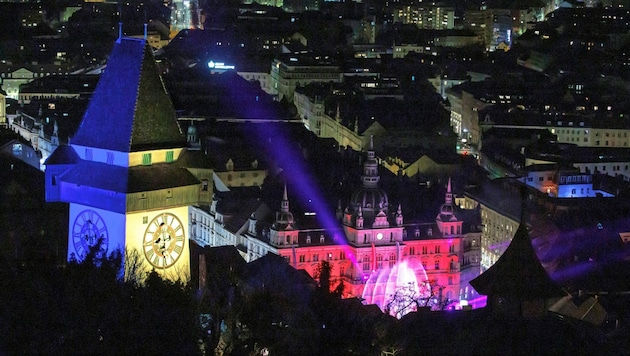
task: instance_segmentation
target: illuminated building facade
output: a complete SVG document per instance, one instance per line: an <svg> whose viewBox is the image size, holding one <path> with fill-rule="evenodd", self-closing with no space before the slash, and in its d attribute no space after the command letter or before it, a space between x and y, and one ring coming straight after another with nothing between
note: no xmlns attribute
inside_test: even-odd
<svg viewBox="0 0 630 356"><path fill-rule="evenodd" d="M165 90L150 48L144 40L122 38L116 41L108 63L108 68L101 77L81 123L69 146L60 146L46 162L46 201L69 202L68 259L82 259L90 249L95 249L100 253L109 253L117 249L138 252L142 266L140 271L153 269L170 279L188 278L190 274L189 235L189 206L209 201L211 188L203 186L201 182L212 178L211 171L199 168L192 170L185 168L186 158L193 153L186 150L186 140L179 128L171 101Z"/></svg>
<svg viewBox="0 0 630 356"><path fill-rule="evenodd" d="M394 20L406 24L415 24L418 28L427 29L438 29L436 30L450 29L454 28L454 21L455 13L454 8L434 6L404 6L394 11Z"/></svg>
<svg viewBox="0 0 630 356"><path fill-rule="evenodd" d="M328 261L332 268L333 289L343 282L345 296L363 296L368 303L382 301L385 287L373 287L366 295L364 289L369 280L395 268L402 263L412 267L418 284L428 282L439 288L442 296L451 300L461 300L465 297L474 299L474 292L467 282L479 274L481 234L480 225L476 211L465 211L456 207L449 182L444 203L434 221L420 224L404 224L401 205L392 206L387 194L379 185L378 164L371 144L363 168L362 185L351 197L346 208L338 207L335 226L325 227L318 220L318 216L313 214L294 216L289 205L288 191L285 185L279 212L269 208L256 199L236 204L227 198L215 199L209 209L193 208L192 213L193 224L191 236L198 236L195 240L200 246L235 245L248 262L270 253L281 255L296 269L302 269L315 278L321 261ZM236 205L243 208L240 214L232 208Z"/></svg>
<svg viewBox="0 0 630 356"><path fill-rule="evenodd" d="M356 151L362 151L366 144L366 140L365 133L359 134L358 129L358 122L355 121L353 127L349 127L343 124L338 109L334 118L325 113L325 104L323 99L317 95L313 96L299 90L294 93L294 103L296 106L298 114L302 119L304 126L318 137L323 138L333 138L342 146L351 148ZM376 122L374 129L379 126ZM371 130L373 134L375 130ZM379 135L383 134L384 130Z"/></svg>
<svg viewBox="0 0 630 356"><path fill-rule="evenodd" d="M144 271L153 269L171 279L190 277L190 243L205 246L234 245L248 262L270 253L284 257L290 265L315 277L321 260L331 262L333 283L343 283L346 296L361 296L366 282L374 274L404 262L418 267L418 283L429 282L438 287L445 299L458 300L465 281L461 277L466 269L474 275L479 274L479 221L455 207L449 183L443 205L434 221L417 224L404 224L402 207L389 201L388 193L379 187L379 167L371 140L364 164L361 185L349 199L346 209L338 208L335 223L323 226L314 214L295 217L290 209L288 191L285 187L279 211L267 207L258 200L246 202L211 199L213 190L217 195L246 188L249 183L254 189L254 172L262 180L267 172L251 167L252 176L230 186L230 167L223 172L192 164L200 150L187 150L186 139L179 128L171 102L165 91L149 46L144 40L123 38L116 42L108 64L108 70L104 72L77 131L70 144L60 146L46 161L46 201L69 203L68 259L82 259L91 248L105 254L119 248L138 252ZM228 209L227 204L245 214L243 219Z"/></svg>
<svg viewBox="0 0 630 356"><path fill-rule="evenodd" d="M577 168L571 168L559 169L557 164L550 163L548 164L533 164L525 167L526 175L520 180L525 184L547 194L552 197L565 198L574 198L595 197L599 196L604 197L611 197L615 195L593 187L593 174L581 174Z"/></svg>
<svg viewBox="0 0 630 356"><path fill-rule="evenodd" d="M271 66L270 77L270 84L272 95L278 96L278 100L285 98L291 103L293 99L296 86L304 86L310 83L316 82L329 83L338 83L342 82L343 76L340 67L333 63L332 58L315 57L313 58L309 55L290 55L280 58L275 58Z"/></svg>

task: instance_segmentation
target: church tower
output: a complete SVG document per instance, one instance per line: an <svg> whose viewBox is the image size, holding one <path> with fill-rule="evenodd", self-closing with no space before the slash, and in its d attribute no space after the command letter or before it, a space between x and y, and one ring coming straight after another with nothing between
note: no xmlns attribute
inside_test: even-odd
<svg viewBox="0 0 630 356"><path fill-rule="evenodd" d="M295 228L295 222L294 217L289 208L289 203L286 184L285 185L280 210L276 215L275 220L270 229L270 241L272 245L278 246L293 245L298 243L298 232Z"/></svg>
<svg viewBox="0 0 630 356"><path fill-rule="evenodd" d="M436 217L436 223L438 227L444 236L448 236L459 235L462 233L462 227L463 223L462 219L458 218L456 214L456 208L453 202L453 198L451 184L451 179L449 178L447 186L447 190L445 196L445 202L441 205L440 209L440 213Z"/></svg>
<svg viewBox="0 0 630 356"><path fill-rule="evenodd" d="M104 253L110 253L116 249L137 250L146 271L154 269L168 279L188 278L190 274L189 229L188 205L198 204L201 184L183 165L180 159L186 151L186 140L177 122L174 108L166 91L150 48L144 39L119 38L115 43L105 71L102 75L80 125L69 146L62 146L46 161L46 201L60 201L69 203L68 259L82 259L88 250L96 246Z"/></svg>
<svg viewBox="0 0 630 356"><path fill-rule="evenodd" d="M388 194L379 187L380 176L378 172L379 163L376 158L373 141L373 137L371 137L366 159L363 166L363 173L361 177L362 186L353 193L350 203L343 215L342 223L349 242L357 246L384 245L393 244L402 242L403 235L402 218L402 212L399 208L392 224L390 223Z"/></svg>

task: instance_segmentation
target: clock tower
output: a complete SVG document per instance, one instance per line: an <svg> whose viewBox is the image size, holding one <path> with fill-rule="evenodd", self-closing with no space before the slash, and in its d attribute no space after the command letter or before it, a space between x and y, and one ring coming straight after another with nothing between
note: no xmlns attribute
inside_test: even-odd
<svg viewBox="0 0 630 356"><path fill-rule="evenodd" d="M116 42L107 64L76 133L68 146L60 146L46 161L46 200L69 203L68 259L81 259L91 247L96 246L102 252L109 253L117 249L135 250L146 271L154 269L168 279L190 278L189 221L188 207L199 203L201 182L181 163L186 153L186 141L177 122L173 105L165 89L150 48L144 39L119 38Z"/></svg>

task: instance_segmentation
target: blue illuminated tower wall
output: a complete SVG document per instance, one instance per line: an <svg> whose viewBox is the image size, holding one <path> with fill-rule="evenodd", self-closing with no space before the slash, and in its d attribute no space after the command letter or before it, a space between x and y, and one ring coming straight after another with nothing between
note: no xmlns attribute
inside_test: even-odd
<svg viewBox="0 0 630 356"><path fill-rule="evenodd" d="M144 39L121 38L116 41L105 71L102 75L80 125L68 146L60 146L46 161L46 201L69 203L68 258L83 258L87 246L94 246L99 239L104 242L102 249L110 252L118 248L138 251L146 270L156 269L171 279L184 278L190 274L188 235L189 220L188 207L199 203L201 183L184 165L182 157L186 155L186 141L177 122L174 108L165 89L150 48Z"/></svg>

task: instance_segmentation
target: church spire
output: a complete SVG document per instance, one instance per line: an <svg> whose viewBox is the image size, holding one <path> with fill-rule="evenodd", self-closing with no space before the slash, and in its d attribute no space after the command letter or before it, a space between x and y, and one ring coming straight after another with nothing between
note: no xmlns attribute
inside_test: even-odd
<svg viewBox="0 0 630 356"><path fill-rule="evenodd" d="M380 177L378 173L378 163L376 160L375 156L373 140L373 136L371 134L370 139L370 144L367 153L367 159L364 164L363 174L361 178L363 183L364 188L377 188Z"/></svg>
<svg viewBox="0 0 630 356"><path fill-rule="evenodd" d="M449 176L447 187L447 191L445 197L445 204L452 204L452 196L451 183L451 179Z"/></svg>
<svg viewBox="0 0 630 356"><path fill-rule="evenodd" d="M455 206L453 205L453 201L451 184L451 180L450 176L447 185L447 190L445 194L445 200L444 204L442 204L440 208L440 212L436 218L439 221L444 221L442 222L451 221L456 221L458 220L455 214Z"/></svg>
<svg viewBox="0 0 630 356"><path fill-rule="evenodd" d="M277 230L292 230L295 222L293 214L289 211L289 203L287 191L286 182L284 186L283 196L281 204L280 211L276 213L276 218L274 226Z"/></svg>
<svg viewBox="0 0 630 356"><path fill-rule="evenodd" d="M285 182L284 187L283 198L281 204L281 212L285 213L289 212L289 204L287 190L286 184Z"/></svg>

